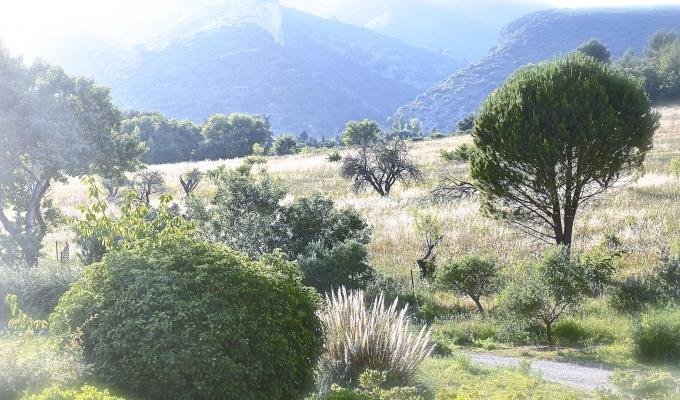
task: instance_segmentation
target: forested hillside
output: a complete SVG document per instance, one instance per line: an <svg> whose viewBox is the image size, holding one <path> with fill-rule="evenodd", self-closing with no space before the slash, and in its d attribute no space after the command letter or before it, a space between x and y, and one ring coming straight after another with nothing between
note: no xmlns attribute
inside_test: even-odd
<svg viewBox="0 0 680 400"><path fill-rule="evenodd" d="M491 50L486 57L447 78L399 109L398 113L408 118L417 118L421 120L425 129L436 127L441 130L449 130L464 116L475 111L486 97L491 92L518 68L530 63L536 63L572 51L585 41L595 38L604 43L611 51L613 58L619 58L627 49L632 49L639 54L655 32L661 29L680 29L680 8L658 8L654 9L584 10L550 10L533 13L514 21L503 30L498 46Z"/></svg>

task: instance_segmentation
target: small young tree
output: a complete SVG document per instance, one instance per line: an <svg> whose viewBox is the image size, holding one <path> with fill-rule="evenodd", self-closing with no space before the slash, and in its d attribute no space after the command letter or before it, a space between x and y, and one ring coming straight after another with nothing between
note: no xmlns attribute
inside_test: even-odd
<svg viewBox="0 0 680 400"><path fill-rule="evenodd" d="M597 196L642 167L646 153L652 148L652 137L658 126L659 116L651 108L648 98L639 82L623 72L584 55L574 54L569 57L522 69L485 102L476 120L473 135L477 151L471 161L471 175L482 197L482 211L489 216L510 221L538 239L571 245L576 214L583 203Z"/></svg>
<svg viewBox="0 0 680 400"><path fill-rule="evenodd" d="M199 184L203 177L203 174L196 168L185 172L179 177L180 183L186 195L188 196L194 191Z"/></svg>
<svg viewBox="0 0 680 400"><path fill-rule="evenodd" d="M365 119L362 121L352 121L348 122L342 134L342 141L348 146L365 145L377 142L380 138L382 134L378 122Z"/></svg>
<svg viewBox="0 0 680 400"><path fill-rule="evenodd" d="M431 278L435 271L435 255L434 250L444 237L443 229L443 225L441 221L435 214L429 213L417 213L414 218L416 230L422 241L424 255L416 261L419 268L421 279L427 279Z"/></svg>
<svg viewBox="0 0 680 400"><path fill-rule="evenodd" d="M578 52L594 58L598 61L607 64L611 63L611 54L607 47L596 39L592 39L580 45L576 51Z"/></svg>
<svg viewBox="0 0 680 400"><path fill-rule="evenodd" d="M132 188L136 195L137 199L147 205L150 205L150 196L163 193L166 190L164 178L159 171L144 170L136 174L132 182Z"/></svg>
<svg viewBox="0 0 680 400"><path fill-rule="evenodd" d="M494 261L490 259L473 256L466 256L440 267L436 274L436 286L454 291L469 297L475 302L480 314L484 314L484 308L481 302L482 296L488 296L497 292L500 287L500 266Z"/></svg>
<svg viewBox="0 0 680 400"><path fill-rule="evenodd" d="M517 317L532 319L544 325L546 334L546 340L550 347L554 346L552 327L555 321L566 312L576 307L590 289L588 279L589 271L574 258L570 254L569 248L565 246L558 246L547 251L540 261L526 268L521 277L509 285L502 297L502 303L509 314Z"/></svg>
<svg viewBox="0 0 680 400"><path fill-rule="evenodd" d="M409 157L407 147L404 141L398 139L393 141L361 146L357 154L344 157L342 168L342 175L347 179L352 180L355 191L359 191L365 187L370 186L379 194L384 197L388 197L393 186L398 181L419 180L423 178L421 171Z"/></svg>

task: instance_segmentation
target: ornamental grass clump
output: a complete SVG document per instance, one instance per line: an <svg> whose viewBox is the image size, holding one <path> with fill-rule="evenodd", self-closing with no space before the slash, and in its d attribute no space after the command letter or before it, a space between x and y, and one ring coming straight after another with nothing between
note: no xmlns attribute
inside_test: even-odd
<svg viewBox="0 0 680 400"><path fill-rule="evenodd" d="M382 292L369 306L366 301L364 291L348 291L343 287L326 295L326 307L319 312L326 336L324 351L321 362L322 376L347 384L352 385L363 371L370 369L387 372L391 380L405 382L411 379L420 363L433 351L433 346L430 342L430 330L424 325L416 335L410 328L410 323L407 317L408 305L400 309L397 300L387 307Z"/></svg>

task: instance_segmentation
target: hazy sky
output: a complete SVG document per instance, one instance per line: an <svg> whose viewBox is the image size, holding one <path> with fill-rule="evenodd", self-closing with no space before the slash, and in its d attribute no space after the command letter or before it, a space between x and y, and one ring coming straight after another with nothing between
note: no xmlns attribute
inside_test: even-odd
<svg viewBox="0 0 680 400"><path fill-rule="evenodd" d="M24 54L29 58L39 53L43 47L65 35L77 32L88 32L128 42L142 41L167 29L174 24L185 19L198 7L213 7L217 4L228 4L231 9L244 0L0 0L0 39L13 53ZM378 5L389 6L392 2L415 1L427 1L449 6L460 11L462 3L474 1L478 10L480 4L511 3L503 0L281 0L282 4L327 17L337 16L339 12L345 12L349 9ZM524 2L541 4L548 8L554 7L633 6L656 4L680 4L680 0L528 0ZM269 2L276 0L246 0L250 1Z"/></svg>

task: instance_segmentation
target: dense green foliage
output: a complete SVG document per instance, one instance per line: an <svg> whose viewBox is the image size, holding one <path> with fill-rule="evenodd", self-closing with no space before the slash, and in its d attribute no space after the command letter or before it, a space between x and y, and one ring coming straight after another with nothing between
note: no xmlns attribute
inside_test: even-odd
<svg viewBox="0 0 680 400"><path fill-rule="evenodd" d="M64 389L57 386L53 386L45 389L39 393L25 396L20 400L125 400L124 398L112 395L108 389L99 389L93 386L85 385L77 389Z"/></svg>
<svg viewBox="0 0 680 400"><path fill-rule="evenodd" d="M297 153L297 148L298 142L296 137L289 134L277 136L274 140L272 148L273 153L277 155L286 155L293 154Z"/></svg>
<svg viewBox="0 0 680 400"><path fill-rule="evenodd" d="M680 306L676 305L661 308L651 309L643 314L633 336L638 356L643 360L648 361L663 361L671 363L676 363L680 362Z"/></svg>
<svg viewBox="0 0 680 400"><path fill-rule="evenodd" d="M423 400L423 397L418 394L418 390L414 387L397 387L385 388L387 382L389 377L387 372L383 371L368 370L360 375L358 387L354 389L347 389L336 386L332 387L331 391L320 397L318 400Z"/></svg>
<svg viewBox="0 0 680 400"><path fill-rule="evenodd" d="M656 33L650 41L645 57L637 57L633 52L628 52L616 63L620 68L642 80L646 91L653 102L658 103L664 103L675 102L680 99L680 34L663 30Z"/></svg>
<svg viewBox="0 0 680 400"><path fill-rule="evenodd" d="M363 287L373 276L372 270L367 263L366 245L370 237L368 226L358 212L350 208L336 209L333 201L319 195L298 198L287 204L281 204L287 193L281 183L265 172L252 173L249 167L235 170L220 169L209 174L217 188L208 202L191 196L188 205L188 215L197 225L206 238L217 241L257 257L277 249L283 250L289 260L299 260L305 275L305 282L322 291L342 285L350 287Z"/></svg>
<svg viewBox="0 0 680 400"><path fill-rule="evenodd" d="M484 314L484 308L481 302L481 297L491 295L497 292L500 288L500 267L494 260L471 256L467 256L457 260L455 260L438 268L436 274L436 283L439 287L457 292L470 297L475 303L480 313Z"/></svg>
<svg viewBox="0 0 680 400"><path fill-rule="evenodd" d="M45 200L49 188L57 181L65 181L67 176L81 176L92 173L108 177L120 176L123 172L135 169L144 150L143 146L135 136L120 132L121 114L112 103L109 90L98 86L89 79L69 76L60 68L41 63L26 68L21 60L12 58L0 46L0 74L3 78L0 84L0 117L3 133L0 137L0 222L4 232L0 236L0 258L12 263L21 258L28 266L35 266L39 257L43 239L57 218L57 211L49 200ZM13 214L5 214L10 209L14 210Z"/></svg>
<svg viewBox="0 0 680 400"><path fill-rule="evenodd" d="M150 164L160 164L194 160L197 156L196 152L202 140L201 127L188 120L177 120L171 119L160 113L138 113L130 114L122 122L120 131L136 135L144 142L148 149L143 158L144 162Z"/></svg>
<svg viewBox="0 0 680 400"><path fill-rule="evenodd" d="M272 134L269 119L257 115L235 114L229 115L217 114L210 117L202 127L201 133L204 139L199 150L200 158L215 160L246 156L252 154L253 145L258 144L266 147L270 144Z"/></svg>
<svg viewBox="0 0 680 400"><path fill-rule="evenodd" d="M502 298L503 308L512 316L532 320L544 325L547 343L552 346L554 342L552 326L561 316L576 307L588 291L589 287L589 271L571 255L568 248L564 246L558 246L547 251L541 260L526 267L524 272L510 284L503 294Z"/></svg>
<svg viewBox="0 0 680 400"><path fill-rule="evenodd" d="M353 239L349 239L326 248L321 242L313 242L309 245L305 255L301 255L298 261L304 275L304 283L317 289L321 292L325 292L341 286L351 289L365 288L373 279L373 270L368 263L368 254L364 244Z"/></svg>
<svg viewBox="0 0 680 400"><path fill-rule="evenodd" d="M119 215L115 215L108 210L110 206L93 177L85 180L88 185L91 204L79 206L81 217L74 219L73 226L76 236L76 241L81 249L81 257L85 264L101 261L108 251L133 248L143 244L149 247L161 247L168 243L174 242L178 236L188 236L194 234L194 227L183 218L177 215L171 208L170 203L172 199L166 195L161 196L159 205L157 209L152 209L147 203L139 201L135 196L135 192L127 192L119 205Z"/></svg>
<svg viewBox="0 0 680 400"><path fill-rule="evenodd" d="M222 398L225 393L239 399L288 399L300 396L309 386L320 347L320 325L315 313L318 296L301 286L299 269L278 255L269 255L256 262L222 246L177 237L171 244L151 248L143 244L107 254L103 262L88 267L84 276L63 296L50 320L52 332L71 332L78 336L86 358L93 363L96 376L106 383L147 398L204 399Z"/></svg>
<svg viewBox="0 0 680 400"><path fill-rule="evenodd" d="M376 142L381 139L382 133L379 123L375 121L364 120L362 121L352 121L348 122L341 136L344 143L349 146L363 145Z"/></svg>
<svg viewBox="0 0 680 400"><path fill-rule="evenodd" d="M440 157L447 161L451 161L468 162L472 157L475 150L474 144L463 143L452 150L440 149Z"/></svg>
<svg viewBox="0 0 680 400"><path fill-rule="evenodd" d="M476 119L473 136L478 151L471 161L471 174L482 197L482 210L486 215L510 221L528 233L543 240L569 245L572 240L574 222L580 205L613 186L621 179L642 166L646 154L651 148L653 134L658 126L659 116L651 109L648 98L638 82L622 72L587 56L575 54L568 57L521 69L502 87L492 94L482 107Z"/></svg>
<svg viewBox="0 0 680 400"><path fill-rule="evenodd" d="M591 39L578 47L577 51L588 56L595 58L597 61L608 64L611 62L611 54L606 46L595 39Z"/></svg>

